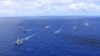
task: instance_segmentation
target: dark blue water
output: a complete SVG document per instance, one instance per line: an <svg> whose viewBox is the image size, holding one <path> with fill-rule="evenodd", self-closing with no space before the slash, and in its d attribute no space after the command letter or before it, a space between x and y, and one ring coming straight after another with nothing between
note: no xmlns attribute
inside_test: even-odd
<svg viewBox="0 0 100 56"><path fill-rule="evenodd" d="M4 18L6 19L0 19L0 56L100 56L100 17L82 17L77 18L71 17L73 18L67 19L70 17L40 17L27 19L17 17L21 19L14 18L16 19L10 19ZM37 33L36 35L30 38L20 45L16 46L15 47L14 42L19 38L25 38L30 35L34 34ZM22 31L24 30L19 27L23 27L27 28L32 29L32 30L28 32L24 32ZM60 29L61 30L59 34L58 32L58 35L56 35L53 33L56 31ZM50 28L46 29L45 30L45 26L51 26ZM88 23L88 25L85 25L85 23ZM74 26L76 26L76 29L74 29Z"/></svg>

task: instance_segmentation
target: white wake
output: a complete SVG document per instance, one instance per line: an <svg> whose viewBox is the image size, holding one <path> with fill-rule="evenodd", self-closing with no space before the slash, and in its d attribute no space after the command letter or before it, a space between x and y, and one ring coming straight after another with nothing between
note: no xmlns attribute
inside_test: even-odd
<svg viewBox="0 0 100 56"><path fill-rule="evenodd" d="M42 31L35 33L23 39L26 40L27 40L35 36L41 32Z"/></svg>
<svg viewBox="0 0 100 56"><path fill-rule="evenodd" d="M31 35L25 38L25 40L27 40L36 35L37 34L32 34L34 35Z"/></svg>

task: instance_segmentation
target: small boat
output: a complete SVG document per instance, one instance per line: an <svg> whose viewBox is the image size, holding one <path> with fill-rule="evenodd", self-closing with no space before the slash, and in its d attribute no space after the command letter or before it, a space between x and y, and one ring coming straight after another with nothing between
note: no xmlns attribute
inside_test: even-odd
<svg viewBox="0 0 100 56"><path fill-rule="evenodd" d="M46 29L50 28L50 26L45 26L45 30Z"/></svg>
<svg viewBox="0 0 100 56"><path fill-rule="evenodd" d="M87 22L86 21L85 26L88 26L90 24Z"/></svg>
<svg viewBox="0 0 100 56"><path fill-rule="evenodd" d="M24 39L17 39L17 42L16 40L15 45L19 45L23 43L24 41Z"/></svg>
<svg viewBox="0 0 100 56"><path fill-rule="evenodd" d="M60 33L60 30L58 30L53 33L56 34L56 35Z"/></svg>
<svg viewBox="0 0 100 56"><path fill-rule="evenodd" d="M74 25L73 29L77 29L76 25L75 27Z"/></svg>

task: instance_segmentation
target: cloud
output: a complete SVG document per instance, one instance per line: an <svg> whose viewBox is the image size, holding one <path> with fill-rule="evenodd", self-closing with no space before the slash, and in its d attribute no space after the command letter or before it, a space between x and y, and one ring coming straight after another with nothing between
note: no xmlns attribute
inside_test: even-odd
<svg viewBox="0 0 100 56"><path fill-rule="evenodd" d="M0 10L0 13L13 13L17 11L9 10Z"/></svg>
<svg viewBox="0 0 100 56"><path fill-rule="evenodd" d="M100 2L99 0L0 0L0 12L5 13L13 13L11 14L16 13L25 13L26 12L37 13L35 12L40 13L55 13L53 12L57 13L55 12L64 13L71 11L89 11L93 12L91 11L100 12L100 4L97 3Z"/></svg>
<svg viewBox="0 0 100 56"><path fill-rule="evenodd" d="M67 7L72 10L84 11L82 10L87 11L99 11L100 10L100 6L95 4L82 2L78 2L78 3L71 4Z"/></svg>

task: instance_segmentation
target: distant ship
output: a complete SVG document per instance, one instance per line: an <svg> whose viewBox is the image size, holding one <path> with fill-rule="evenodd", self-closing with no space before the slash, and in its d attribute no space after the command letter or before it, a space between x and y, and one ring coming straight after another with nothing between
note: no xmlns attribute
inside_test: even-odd
<svg viewBox="0 0 100 56"><path fill-rule="evenodd" d="M88 26L90 24L87 22L86 21L85 26Z"/></svg>
<svg viewBox="0 0 100 56"><path fill-rule="evenodd" d="M73 29L77 29L77 26L74 26Z"/></svg>
<svg viewBox="0 0 100 56"><path fill-rule="evenodd" d="M58 30L53 33L56 34L56 35L60 33L60 30Z"/></svg>
<svg viewBox="0 0 100 56"><path fill-rule="evenodd" d="M23 43L25 40L26 39L17 39L17 42L16 40L15 45L19 45Z"/></svg>
<svg viewBox="0 0 100 56"><path fill-rule="evenodd" d="M50 28L50 26L45 26L45 30L46 29Z"/></svg>

